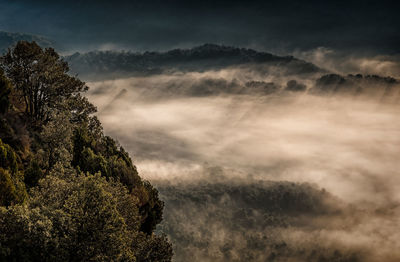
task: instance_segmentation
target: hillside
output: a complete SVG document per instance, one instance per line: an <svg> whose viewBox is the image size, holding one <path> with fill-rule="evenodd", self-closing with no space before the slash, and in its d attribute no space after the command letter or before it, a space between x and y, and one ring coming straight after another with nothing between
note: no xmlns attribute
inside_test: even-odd
<svg viewBox="0 0 400 262"><path fill-rule="evenodd" d="M94 114L98 110L83 95L89 88L79 79L68 75L68 66L52 48L43 49L34 42L20 41L1 58L0 80L0 261L170 261L172 256L172 248L166 237L154 233L157 224L161 223L164 203L159 199L157 190L147 181L141 178L129 155L117 141L103 133L102 125Z"/></svg>
<svg viewBox="0 0 400 262"><path fill-rule="evenodd" d="M295 58L291 56L278 56L263 52L258 52L252 49L240 48L211 44L205 44L189 49L176 49L164 52L149 52L139 53L125 52L103 51L96 51L85 53L76 53L70 56L65 57L66 61L71 65L72 72L78 74L85 79L93 80L106 79L125 76L158 74L168 72L180 71L189 72L191 71L200 72L208 70L215 70L235 66L250 64L274 66L284 69L292 74L306 73L315 73L323 70L310 63Z"/></svg>

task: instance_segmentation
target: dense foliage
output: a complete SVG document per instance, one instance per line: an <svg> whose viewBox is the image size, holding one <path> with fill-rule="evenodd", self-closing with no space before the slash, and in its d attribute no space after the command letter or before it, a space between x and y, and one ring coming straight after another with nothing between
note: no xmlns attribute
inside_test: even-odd
<svg viewBox="0 0 400 262"><path fill-rule="evenodd" d="M104 135L99 121L93 114L97 109L81 94L89 88L81 80L68 74L68 66L52 48L43 49L34 42L20 41L1 58L0 87L0 261L170 261L172 256L172 248L165 236L157 236L154 232L156 225L162 221L163 202L159 199L157 190L148 182L141 179L127 152L112 138Z"/></svg>

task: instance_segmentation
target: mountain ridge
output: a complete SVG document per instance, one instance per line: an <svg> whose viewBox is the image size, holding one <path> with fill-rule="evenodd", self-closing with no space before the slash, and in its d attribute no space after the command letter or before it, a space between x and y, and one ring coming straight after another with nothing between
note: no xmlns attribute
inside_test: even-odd
<svg viewBox="0 0 400 262"><path fill-rule="evenodd" d="M69 56L64 57L71 67L73 73L77 73L84 78L96 78L100 75L104 78L109 78L118 77L126 75L138 75L158 74L166 72L182 71L189 72L187 71L201 72L209 70L216 70L228 67L250 64L274 66L298 73L310 73L323 72L324 70L311 63L296 58L292 56L278 56L270 53L257 51L252 49L213 44L208 43L201 45L186 49L173 49L165 52L153 51L140 52L112 51L93 51L85 53L81 53L77 52Z"/></svg>

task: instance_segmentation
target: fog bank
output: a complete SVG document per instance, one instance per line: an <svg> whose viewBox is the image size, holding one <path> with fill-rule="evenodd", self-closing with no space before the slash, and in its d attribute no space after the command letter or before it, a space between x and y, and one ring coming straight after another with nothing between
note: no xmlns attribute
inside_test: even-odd
<svg viewBox="0 0 400 262"><path fill-rule="evenodd" d="M176 247L176 261L186 261L188 254L195 254L195 261L264 261L268 258L274 261L321 261L321 257L330 261L396 261L400 258L397 233L400 196L398 189L400 174L398 159L400 152L400 109L396 99L398 88L388 95L386 91L351 94L339 91L327 94L317 94L311 91L315 83L313 79L295 79L307 88L301 92L285 90L288 81L294 78L254 76L242 71L219 70L207 72L132 78L90 83L89 99L100 109L98 115L107 134L117 138L133 157L141 175L157 184L166 202L165 218L163 228L170 236ZM270 205L282 206L278 196L299 190L304 193L289 198L289 203L302 198L311 199L310 206L335 208L336 212L317 214L302 210L294 212L287 210L277 214ZM264 83L261 89L250 87L251 91L241 88L252 79ZM265 223L265 215L281 222L277 225ZM265 192L277 202L264 202ZM259 200L255 206L250 205L249 195ZM235 212L245 212L245 220L240 220ZM325 202L326 195L319 193L322 188L332 201ZM391 99L381 100L383 92ZM283 181L292 182L291 189ZM256 247L249 245L251 238ZM277 250L277 245L286 245ZM254 223L261 227L252 228ZM251 256L243 258L242 253Z"/></svg>

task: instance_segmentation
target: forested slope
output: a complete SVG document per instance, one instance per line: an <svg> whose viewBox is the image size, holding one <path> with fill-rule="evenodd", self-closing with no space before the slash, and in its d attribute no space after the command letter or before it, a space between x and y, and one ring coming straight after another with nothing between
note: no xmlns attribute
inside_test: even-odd
<svg viewBox="0 0 400 262"><path fill-rule="evenodd" d="M162 221L163 202L159 199L157 190L148 182L141 179L128 153L113 139L103 133L101 124L94 114L97 110L82 94L89 89L84 82L68 74L69 67L52 48L43 49L34 42L20 41L1 58L0 87L0 261L170 261L172 256L172 248L165 236L154 234L155 226Z"/></svg>

